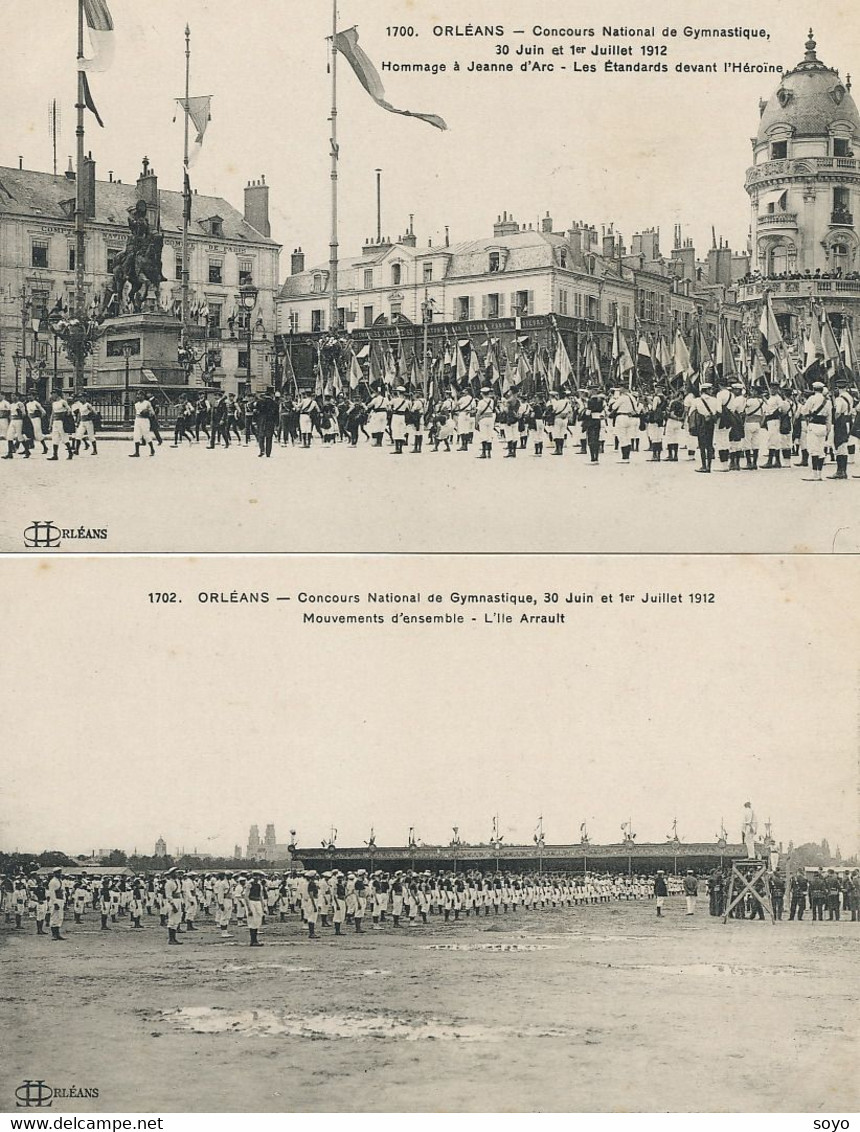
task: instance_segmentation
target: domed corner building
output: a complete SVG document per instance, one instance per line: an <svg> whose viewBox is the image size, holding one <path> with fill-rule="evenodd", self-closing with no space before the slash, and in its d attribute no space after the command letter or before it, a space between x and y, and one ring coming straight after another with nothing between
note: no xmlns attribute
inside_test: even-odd
<svg viewBox="0 0 860 1132"><path fill-rule="evenodd" d="M851 93L850 75L843 81L838 71L824 64L818 57L811 28L803 60L784 74L780 84L769 100L761 102L758 135L752 139L753 165L747 170L745 186L751 205L751 247L753 267L765 280L740 287L739 300L743 305L760 305L766 287L770 292L775 313L785 338L795 340L800 327L809 322L813 302L822 305L837 333L845 320L855 327L860 310L860 239L857 222L860 205L860 115Z"/></svg>

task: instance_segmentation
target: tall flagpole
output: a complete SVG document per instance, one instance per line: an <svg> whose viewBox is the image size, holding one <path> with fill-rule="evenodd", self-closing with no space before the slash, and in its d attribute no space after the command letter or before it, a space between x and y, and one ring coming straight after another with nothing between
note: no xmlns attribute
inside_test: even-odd
<svg viewBox="0 0 860 1132"><path fill-rule="evenodd" d="M338 164L337 128L337 89L336 82L337 60L337 49L334 38L337 33L337 0L332 1L332 27L331 66L332 93L330 146L331 150L331 229L330 254L330 330L334 332L337 328L338 314L338 229L337 206Z"/></svg>
<svg viewBox="0 0 860 1132"><path fill-rule="evenodd" d="M181 339L184 345L187 340L189 274L188 249L188 234L190 207L190 181L188 172L189 162L189 109L190 87L190 27L186 24L185 33L186 44L184 140L183 171L183 210L182 255L181 308Z"/></svg>
<svg viewBox="0 0 860 1132"><path fill-rule="evenodd" d="M85 73L83 68L84 20L83 0L78 0L78 35L77 52L78 74L76 111L77 115L76 137L77 141L76 168L75 223L75 316L83 323L85 315L84 267L85 244L84 225L84 213L85 209L83 177L84 161L84 116L85 102L84 91ZM84 355L81 343L75 353L74 364L75 368L74 385L76 390L84 385Z"/></svg>

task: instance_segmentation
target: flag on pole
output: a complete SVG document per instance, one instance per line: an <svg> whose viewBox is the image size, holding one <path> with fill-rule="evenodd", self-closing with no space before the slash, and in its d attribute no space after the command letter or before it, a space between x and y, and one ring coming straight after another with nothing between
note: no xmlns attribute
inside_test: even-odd
<svg viewBox="0 0 860 1132"><path fill-rule="evenodd" d="M596 343L591 333L589 333L586 341L584 362L586 372L592 382L602 386L603 382L599 354Z"/></svg>
<svg viewBox="0 0 860 1132"><path fill-rule="evenodd" d="M462 348L458 342L456 349L456 378L458 386L464 381L467 375L467 370L463 355Z"/></svg>
<svg viewBox="0 0 860 1132"><path fill-rule="evenodd" d="M82 73L84 102L86 108L90 110L95 117L100 127L104 128L104 123L96 107L90 91L86 73Z"/></svg>
<svg viewBox="0 0 860 1132"><path fill-rule="evenodd" d="M857 357L850 329L846 321L843 326L840 343L840 348L844 364L849 371L856 382L858 374L858 366Z"/></svg>
<svg viewBox="0 0 860 1132"><path fill-rule="evenodd" d="M447 125L443 119L436 115L398 109L385 100L385 90L378 72L373 64L362 48L358 46L358 35L357 28L353 27L333 36L334 47L347 59L359 81L378 105L384 109L395 114L414 117L430 124L441 130L447 130Z"/></svg>
<svg viewBox="0 0 860 1132"><path fill-rule="evenodd" d="M91 57L82 57L79 62L80 67L84 72L96 73L106 71L112 64L115 44L114 27L110 11L105 0L82 0L83 10L91 42L96 53Z"/></svg>
<svg viewBox="0 0 860 1132"><path fill-rule="evenodd" d="M383 379L387 387L393 387L396 383L396 369L393 357L389 347L385 344L383 348Z"/></svg>
<svg viewBox="0 0 860 1132"><path fill-rule="evenodd" d="M553 367L557 386L564 387L574 376L572 365L560 334L557 337L557 341Z"/></svg>
<svg viewBox="0 0 860 1132"><path fill-rule="evenodd" d="M738 375L737 366L735 360L733 347L726 323L723 322L716 349L716 368L721 377L728 379L736 379Z"/></svg>
<svg viewBox="0 0 860 1132"><path fill-rule="evenodd" d="M777 353L783 341L773 310L769 293L763 306L759 325L760 341L759 348L766 361L770 362Z"/></svg>
<svg viewBox="0 0 860 1132"><path fill-rule="evenodd" d="M299 391L297 380L293 366L291 356L289 351L287 351L284 356L284 369L285 377L291 378L295 395L298 399Z"/></svg>
<svg viewBox="0 0 860 1132"><path fill-rule="evenodd" d="M805 338L804 363L804 373L807 377L811 377L815 370L819 361L824 355L824 350L818 317L813 310L810 327Z"/></svg>
<svg viewBox="0 0 860 1132"><path fill-rule="evenodd" d="M687 376L691 373L692 366L691 354L679 328L676 332L673 351L674 370L676 375Z"/></svg>
<svg viewBox="0 0 860 1132"><path fill-rule="evenodd" d="M637 366L641 366L643 363L647 363L651 370L656 372L650 344L645 334L640 331L637 344Z"/></svg>
<svg viewBox="0 0 860 1132"><path fill-rule="evenodd" d="M829 319L825 313L821 327L821 339L823 348L825 368L830 378L834 378L839 371L841 364L841 354Z"/></svg>
<svg viewBox="0 0 860 1132"><path fill-rule="evenodd" d="M201 151L204 134L211 118L210 107L212 95L187 98L179 98L175 100L185 113L186 110L197 131L188 163L190 168L194 165Z"/></svg>
<svg viewBox="0 0 860 1132"><path fill-rule="evenodd" d="M767 371L762 362L762 357L758 350L753 351L752 371L751 376L753 387L764 384L767 388L770 392L770 384L767 379Z"/></svg>
<svg viewBox="0 0 860 1132"><path fill-rule="evenodd" d="M353 353L350 361L349 372L349 388L353 390L357 389L362 379L362 371L356 355Z"/></svg>
<svg viewBox="0 0 860 1132"><path fill-rule="evenodd" d="M622 333L616 320L613 333L613 349L612 356L618 378L623 379L626 374L628 386L632 386L633 375L635 371L635 366L625 337Z"/></svg>

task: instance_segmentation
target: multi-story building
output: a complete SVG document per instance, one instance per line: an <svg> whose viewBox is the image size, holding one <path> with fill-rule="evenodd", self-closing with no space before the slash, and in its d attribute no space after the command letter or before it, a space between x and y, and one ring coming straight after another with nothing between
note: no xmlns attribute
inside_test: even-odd
<svg viewBox="0 0 860 1132"><path fill-rule="evenodd" d="M825 311L837 330L845 319L854 324L860 309L860 231L857 223L860 200L860 115L851 93L851 81L819 60L811 30L802 61L784 73L772 98L761 102L757 136L752 138L753 164L747 171L745 188L750 197L753 275L739 290L739 300L750 309L751 320L768 290L783 333L792 340L809 321L813 302Z"/></svg>
<svg viewBox="0 0 860 1132"><path fill-rule="evenodd" d="M167 852L167 848L165 840L159 836L155 844L154 853L155 856L160 857L166 856Z"/></svg>
<svg viewBox="0 0 860 1132"><path fill-rule="evenodd" d="M429 351L438 355L445 340L481 341L494 336L510 353L517 335L527 336L533 345L552 347L553 336L560 333L575 369L582 360L586 335L591 335L607 360L614 324L633 334L673 336L676 326L688 329L696 317L715 324L719 313L740 321L734 302L734 277L745 272L748 262L721 245L713 249L704 265L697 261L693 245L678 246L667 261L660 253L658 230L635 234L630 251L612 225L598 233L595 227L576 221L565 231L556 231L548 214L537 227L522 225L504 212L493 226L493 236L464 242L419 248L412 225L396 242L386 238L368 239L360 256L340 261L338 273L338 332L345 330L358 344L383 338L409 340L417 351L426 310L431 312L428 329ZM278 346L289 353L300 383L310 382L317 341L331 331L328 264L306 268L304 255L298 247L291 256L291 273L282 286L277 301Z"/></svg>
<svg viewBox="0 0 860 1132"><path fill-rule="evenodd" d="M180 324L176 320L176 340L155 359L146 357L139 334L124 332L122 319L105 322L105 332L86 364L85 381L94 388L122 387L128 365L132 384L139 383L144 366L165 386L200 384L205 360L211 377L227 389L236 389L251 376L251 385L271 384L272 338L280 246L270 236L268 188L263 179L246 185L243 213L221 198L192 193L189 232L189 303L192 314L191 336L202 361L189 376L177 358ZM52 333L46 316L58 299L70 310L75 310L75 172L58 175L0 166L0 387L7 391L35 385L44 391L48 377L67 388L74 369ZM162 267L166 281L161 284L156 311L168 319L176 315L181 295L183 193L159 188L157 176L145 158L137 183L125 184L110 173L107 181L96 180L94 162L88 157L84 167L85 253L84 276L88 311L105 298L117 260L126 246L128 216L138 200L146 201L149 224L164 235ZM251 285L257 290L256 306L251 315L251 355L249 368L247 323L238 303L239 288Z"/></svg>

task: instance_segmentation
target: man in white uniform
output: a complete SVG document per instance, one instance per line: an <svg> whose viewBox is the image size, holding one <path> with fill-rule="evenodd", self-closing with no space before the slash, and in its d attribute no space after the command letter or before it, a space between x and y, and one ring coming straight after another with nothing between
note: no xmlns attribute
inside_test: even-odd
<svg viewBox="0 0 860 1132"><path fill-rule="evenodd" d="M43 422L45 415L45 411L43 407L36 397L32 395L26 403L26 410L32 424L34 443L39 442L42 446L42 450L43 454L47 455L47 445L44 436Z"/></svg>
<svg viewBox="0 0 860 1132"><path fill-rule="evenodd" d="M617 386L613 391L610 403L610 413L614 421L615 431L622 457L622 462L629 462L634 435L638 430L639 407L632 392Z"/></svg>
<svg viewBox="0 0 860 1132"><path fill-rule="evenodd" d="M47 887L49 918L52 940L63 940L67 938L59 933L64 920L65 900L65 890L62 877L62 868L55 868Z"/></svg>
<svg viewBox="0 0 860 1132"><path fill-rule="evenodd" d="M815 381L813 385L813 390L800 409L801 416L806 420L806 446L811 464L811 477L803 477L811 482L821 482L824 464L827 440L833 422L833 406L822 381Z"/></svg>
<svg viewBox="0 0 860 1132"><path fill-rule="evenodd" d="M140 454L140 448L145 444L149 446L151 456L155 456L154 437L151 426L153 411L151 403L142 391L135 403L135 415L133 436L134 452L129 454L129 458L138 458Z"/></svg>
<svg viewBox="0 0 860 1132"><path fill-rule="evenodd" d="M495 431L496 408L490 387L484 386L481 391L481 396L478 400L475 409L475 430L479 435L481 443L481 453L478 458L484 459L491 458Z"/></svg>

